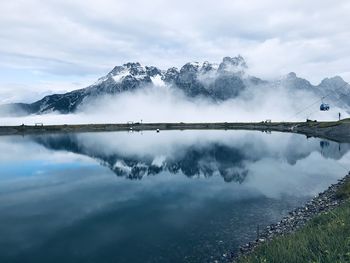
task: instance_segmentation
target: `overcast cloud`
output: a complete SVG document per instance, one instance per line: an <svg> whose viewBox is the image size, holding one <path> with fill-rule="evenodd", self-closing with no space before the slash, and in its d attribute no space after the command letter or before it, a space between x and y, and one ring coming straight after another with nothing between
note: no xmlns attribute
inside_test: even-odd
<svg viewBox="0 0 350 263"><path fill-rule="evenodd" d="M225 56L233 56L240 54L245 57L250 68L248 73L264 78L274 78L292 71L310 80L315 84L325 77L339 75L350 82L350 2L345 0L333 1L310 1L288 0L284 1L262 0L179 0L175 1L159 0L146 1L138 0L14 0L10 1L0 0L0 102L30 101L53 92L62 92L84 87L106 73L114 66L130 61L138 61L146 65L153 65L164 69L171 66L180 66L189 61L208 61L218 62Z"/></svg>

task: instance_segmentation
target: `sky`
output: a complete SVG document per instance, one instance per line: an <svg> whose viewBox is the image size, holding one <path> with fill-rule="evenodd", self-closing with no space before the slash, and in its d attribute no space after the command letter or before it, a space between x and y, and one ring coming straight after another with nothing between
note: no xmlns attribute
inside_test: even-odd
<svg viewBox="0 0 350 263"><path fill-rule="evenodd" d="M316 84L326 77L338 75L350 82L350 15L350 2L345 0L331 1L326 0L314 1L287 0L283 1L269 0L179 0L175 1L163 0L144 1L140 0L14 0L8 1L0 0L0 103L24 101L30 102L40 98L44 95L69 91L87 86L116 66L131 61L137 61L145 65L152 65L165 69L172 66L180 67L185 63L191 61L202 61L220 62L224 56L234 56L241 54L246 60L249 67L249 74L268 79L276 78L292 71Z"/></svg>

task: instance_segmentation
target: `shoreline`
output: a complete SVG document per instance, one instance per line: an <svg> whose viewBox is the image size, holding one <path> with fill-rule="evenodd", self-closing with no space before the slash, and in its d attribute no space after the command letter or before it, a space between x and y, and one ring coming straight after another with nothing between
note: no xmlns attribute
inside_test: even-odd
<svg viewBox="0 0 350 263"><path fill-rule="evenodd" d="M245 256L249 256L258 247L263 244L267 243L280 236L287 236L295 232L305 226L310 220L319 215L333 210L346 202L346 200L337 196L337 191L341 186L350 181L350 172L336 183L331 185L324 191L320 193L309 201L303 206L290 211L287 216L283 217L279 222L266 226L259 234L257 239L240 246L239 251L231 257L233 262L239 262L240 259Z"/></svg>
<svg viewBox="0 0 350 263"><path fill-rule="evenodd" d="M229 122L207 123L134 123L102 124L50 125L38 125L0 126L0 135L26 135L35 134L58 133L69 133L102 132L132 131L135 132L141 131L184 130L252 130L266 132L270 132L274 131L279 132L285 132L302 134L308 137L317 137L338 142L346 142L350 143L350 119L339 120L341 121L323 122L310 121L306 122L253 122L237 123Z"/></svg>

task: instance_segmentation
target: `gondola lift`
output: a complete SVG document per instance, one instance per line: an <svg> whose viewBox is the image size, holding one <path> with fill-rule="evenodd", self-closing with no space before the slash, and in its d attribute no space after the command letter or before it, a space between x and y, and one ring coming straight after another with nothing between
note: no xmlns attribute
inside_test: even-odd
<svg viewBox="0 0 350 263"><path fill-rule="evenodd" d="M323 98L322 97L322 102L320 106L320 111L329 111L330 107L329 104L323 102Z"/></svg>

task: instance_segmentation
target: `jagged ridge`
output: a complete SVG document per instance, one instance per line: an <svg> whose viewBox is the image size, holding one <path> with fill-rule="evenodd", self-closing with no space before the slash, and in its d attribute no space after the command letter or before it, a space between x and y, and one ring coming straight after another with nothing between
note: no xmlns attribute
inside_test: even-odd
<svg viewBox="0 0 350 263"><path fill-rule="evenodd" d="M213 64L206 61L202 64L197 62L184 64L179 71L175 66L164 71L152 66L143 66L139 63L127 63L121 66L116 66L106 75L102 77L94 84L86 88L62 94L56 94L47 96L40 100L30 104L19 103L3 105L0 108L3 113L10 114L41 114L56 111L60 113L68 113L75 112L84 102L88 103L88 98L95 98L102 95L116 94L128 91L132 91L146 87L150 85L167 85L170 87L178 89L191 98L200 96L212 99L216 101L221 101L237 97L248 87L272 85L283 85L293 90L298 89L306 90L315 93L315 95L321 97L332 93L330 99L337 102L340 107L350 107L349 85L340 77L326 78L317 86L312 85L309 81L298 77L293 72L276 82L265 81L246 74L247 64L242 56L235 57L225 57L220 64Z"/></svg>

